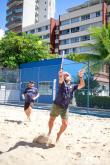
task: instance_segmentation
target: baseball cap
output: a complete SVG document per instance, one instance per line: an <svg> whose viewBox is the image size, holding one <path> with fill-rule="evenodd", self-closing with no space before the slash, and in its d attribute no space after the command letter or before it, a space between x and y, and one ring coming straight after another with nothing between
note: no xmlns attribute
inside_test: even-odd
<svg viewBox="0 0 110 165"><path fill-rule="evenodd" d="M29 83L34 84L36 83L33 81L29 81Z"/></svg>

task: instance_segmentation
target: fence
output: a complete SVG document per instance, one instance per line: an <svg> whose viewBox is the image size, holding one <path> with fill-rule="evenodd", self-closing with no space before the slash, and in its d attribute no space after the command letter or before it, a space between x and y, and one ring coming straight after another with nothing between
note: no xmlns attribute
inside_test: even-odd
<svg viewBox="0 0 110 165"><path fill-rule="evenodd" d="M51 104L52 102L55 98L58 88L58 73L60 66L61 65L56 64L52 64L48 66L36 66L24 67L19 70L10 71L8 70L1 70L0 73L0 103L2 104L13 103L22 104L23 102L21 95L25 88L26 88L28 81L32 80L36 82L36 85L39 91L40 95L39 99L37 101L38 103L43 104ZM89 68L88 68L84 76L85 82L85 88L76 92L74 95L73 101L72 102L72 106L77 107L105 108L110 109L109 100L110 98L108 97L109 93L108 73L104 71L99 73L94 76L91 74ZM64 70L69 72L72 76L72 83L78 84L79 80L77 74L78 70L82 68L83 67L89 67L88 63L86 64L77 63L69 61L68 62L66 61L64 65ZM107 105L105 105L105 102L107 102Z"/></svg>

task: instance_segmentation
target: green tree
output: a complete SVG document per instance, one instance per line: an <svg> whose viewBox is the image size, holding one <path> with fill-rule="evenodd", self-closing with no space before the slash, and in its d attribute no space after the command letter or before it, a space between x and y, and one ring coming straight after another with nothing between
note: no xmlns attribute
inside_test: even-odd
<svg viewBox="0 0 110 165"><path fill-rule="evenodd" d="M88 44L84 46L87 46L91 48L91 53L77 54L72 54L68 56L69 59L81 62L87 61L91 61L91 71L99 71L102 66L102 63L104 66L104 64L108 65L109 71L109 97L110 95L110 24L108 24L108 27L104 26L100 27L95 27L91 29L90 30L90 34L94 39L94 43L92 44Z"/></svg>
<svg viewBox="0 0 110 165"><path fill-rule="evenodd" d="M55 55L50 54L50 49L49 44L48 44L41 39L40 38L38 35L28 34L22 33L22 35L17 35L19 34L12 32L10 32L6 34L5 37L0 40L0 66L9 68L14 69L18 67L19 67L20 64L29 62L38 61L43 60L41 59L46 59L55 58Z"/></svg>

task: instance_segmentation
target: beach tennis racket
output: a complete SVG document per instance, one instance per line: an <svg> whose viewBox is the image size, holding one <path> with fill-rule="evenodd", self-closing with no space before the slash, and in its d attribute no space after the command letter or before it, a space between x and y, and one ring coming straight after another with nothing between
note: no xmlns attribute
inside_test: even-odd
<svg viewBox="0 0 110 165"><path fill-rule="evenodd" d="M63 51L61 63L60 69L63 69L64 57L64 51Z"/></svg>

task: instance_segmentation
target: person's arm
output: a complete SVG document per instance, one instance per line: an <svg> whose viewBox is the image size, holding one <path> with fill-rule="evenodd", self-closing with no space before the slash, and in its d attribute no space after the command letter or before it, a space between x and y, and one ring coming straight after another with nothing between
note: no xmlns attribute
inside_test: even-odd
<svg viewBox="0 0 110 165"><path fill-rule="evenodd" d="M40 95L36 87L36 94L33 98L33 100L36 100Z"/></svg>
<svg viewBox="0 0 110 165"><path fill-rule="evenodd" d="M62 84L64 82L63 71L64 70L60 69L59 74L59 84Z"/></svg>
<svg viewBox="0 0 110 165"><path fill-rule="evenodd" d="M25 100L25 97L27 92L27 88L26 88L23 93L22 95L22 99Z"/></svg>
<svg viewBox="0 0 110 165"><path fill-rule="evenodd" d="M83 78L84 74L84 71L82 70L78 72L80 73L78 74L80 81L78 85L78 89L83 89L81 88L85 87L85 83Z"/></svg>
<svg viewBox="0 0 110 165"><path fill-rule="evenodd" d="M34 98L33 96L33 100L36 100L40 95L38 92L37 94Z"/></svg>

